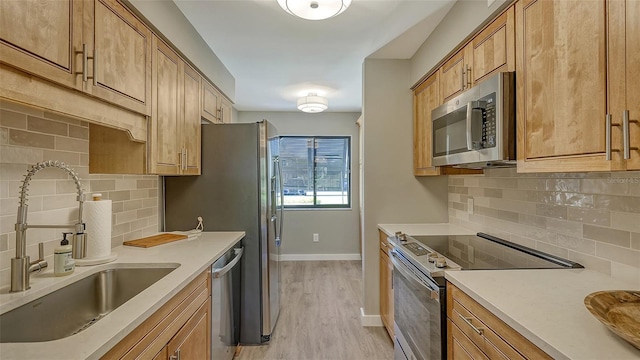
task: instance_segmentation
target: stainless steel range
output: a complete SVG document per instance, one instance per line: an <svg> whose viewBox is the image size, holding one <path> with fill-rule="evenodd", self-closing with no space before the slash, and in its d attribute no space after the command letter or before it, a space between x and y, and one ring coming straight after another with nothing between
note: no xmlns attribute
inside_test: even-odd
<svg viewBox="0 0 640 360"><path fill-rule="evenodd" d="M447 333L446 326L446 301L444 271L449 270L540 269L583 268L580 264L482 233L475 235L405 236L401 234L388 238L395 247L390 253L394 268L393 278L394 306L395 360L415 359L424 360L446 359Z"/></svg>

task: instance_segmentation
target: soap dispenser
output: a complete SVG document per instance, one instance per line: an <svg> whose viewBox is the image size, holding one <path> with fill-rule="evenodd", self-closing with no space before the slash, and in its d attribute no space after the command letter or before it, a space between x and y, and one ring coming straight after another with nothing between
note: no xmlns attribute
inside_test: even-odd
<svg viewBox="0 0 640 360"><path fill-rule="evenodd" d="M63 235L63 239L60 244L60 246L54 249L54 276L62 276L70 274L74 271L75 267L75 261L72 256L72 247L67 239L67 235L73 234L66 231Z"/></svg>

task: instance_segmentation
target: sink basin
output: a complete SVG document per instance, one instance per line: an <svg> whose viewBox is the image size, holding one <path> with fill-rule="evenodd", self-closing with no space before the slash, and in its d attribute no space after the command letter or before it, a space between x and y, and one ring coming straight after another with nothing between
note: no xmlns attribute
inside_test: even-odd
<svg viewBox="0 0 640 360"><path fill-rule="evenodd" d="M69 285L19 307L8 312L0 315L0 343L15 342L36 342L49 341L64 338L75 334L87 328L171 272L176 267L137 268L114 268L101 271L83 278Z"/></svg>

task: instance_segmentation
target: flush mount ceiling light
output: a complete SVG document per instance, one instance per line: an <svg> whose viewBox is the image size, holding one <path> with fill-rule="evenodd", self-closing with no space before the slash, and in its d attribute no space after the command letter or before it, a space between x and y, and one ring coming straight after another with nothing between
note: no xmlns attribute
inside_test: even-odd
<svg viewBox="0 0 640 360"><path fill-rule="evenodd" d="M328 108L328 100L325 98L318 95L314 93L310 93L306 96L302 97L297 100L297 108L303 112L312 113L318 113L323 111Z"/></svg>
<svg viewBox="0 0 640 360"><path fill-rule="evenodd" d="M336 16L345 11L350 5L352 0L277 0L279 5L287 12L298 17L310 20L321 20Z"/></svg>

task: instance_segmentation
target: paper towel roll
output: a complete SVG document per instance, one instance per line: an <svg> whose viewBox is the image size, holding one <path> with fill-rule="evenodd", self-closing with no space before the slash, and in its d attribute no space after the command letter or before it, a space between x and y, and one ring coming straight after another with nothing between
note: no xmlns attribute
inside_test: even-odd
<svg viewBox="0 0 640 360"><path fill-rule="evenodd" d="M112 200L101 200L99 201L86 201L84 204L83 215L83 219L86 225L87 241L86 258L88 259L109 257L111 253L112 207Z"/></svg>

